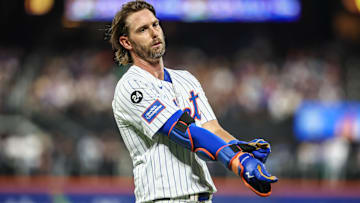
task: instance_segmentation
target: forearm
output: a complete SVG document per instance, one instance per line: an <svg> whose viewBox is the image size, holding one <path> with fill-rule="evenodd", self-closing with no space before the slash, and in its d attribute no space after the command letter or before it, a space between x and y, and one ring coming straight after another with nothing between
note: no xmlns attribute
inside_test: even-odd
<svg viewBox="0 0 360 203"><path fill-rule="evenodd" d="M277 180L276 176L271 176L266 170L264 164L250 154L245 152L236 144L228 144L228 142L235 139L218 125L217 121L212 121L216 124L207 122L201 127L196 126L193 119L186 112L184 113L179 110L169 119L158 132L166 136L171 140L184 147L189 149L197 154L201 159L208 160L219 161L226 167L241 177L245 184L247 186L257 194L261 196L269 196L271 193L271 187L270 183L276 182Z"/></svg>
<svg viewBox="0 0 360 203"><path fill-rule="evenodd" d="M265 163L271 151L270 146L270 144L262 139L255 139L249 142L241 141L238 140L225 130L221 127L217 120L213 120L207 122L202 125L203 128L209 131L215 135L216 136L220 138L225 142L229 144L237 144L241 147L243 151L247 152L251 152L255 157L264 163Z"/></svg>
<svg viewBox="0 0 360 203"><path fill-rule="evenodd" d="M229 133L221 127L217 120L211 120L213 121L209 121L203 124L202 127L206 129L222 139L227 143L231 141L237 139L234 137Z"/></svg>

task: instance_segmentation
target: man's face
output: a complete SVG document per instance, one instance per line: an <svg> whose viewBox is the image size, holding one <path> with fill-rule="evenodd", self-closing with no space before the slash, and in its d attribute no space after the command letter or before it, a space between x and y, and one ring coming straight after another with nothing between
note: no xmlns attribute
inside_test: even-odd
<svg viewBox="0 0 360 203"><path fill-rule="evenodd" d="M162 30L159 24L159 20L154 16L152 12L147 9L142 10L134 13L127 17L127 23L129 30L129 40L131 44L133 52L141 58L148 61L153 61L157 60L163 56L165 52L165 44L164 35Z"/></svg>

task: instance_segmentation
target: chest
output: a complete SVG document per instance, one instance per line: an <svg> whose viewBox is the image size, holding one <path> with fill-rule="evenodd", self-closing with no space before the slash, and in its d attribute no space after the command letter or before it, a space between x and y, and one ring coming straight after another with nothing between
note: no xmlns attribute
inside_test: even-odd
<svg viewBox="0 0 360 203"><path fill-rule="evenodd" d="M159 96L175 105L184 111L188 112L188 114L196 120L201 120L201 111L199 103L201 102L201 97L200 90L196 87L189 84L183 83L179 83L175 82L171 83L164 81L159 81L158 87L157 87L159 94Z"/></svg>

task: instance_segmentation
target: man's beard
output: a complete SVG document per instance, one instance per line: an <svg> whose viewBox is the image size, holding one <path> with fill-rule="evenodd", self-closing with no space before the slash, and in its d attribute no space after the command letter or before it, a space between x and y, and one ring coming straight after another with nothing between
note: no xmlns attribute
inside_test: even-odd
<svg viewBox="0 0 360 203"><path fill-rule="evenodd" d="M139 57L145 59L143 60L151 61L151 62L156 60L160 58L164 55L165 51L165 42L164 40L159 38L156 42L161 42L161 47L153 48L152 47L154 44L154 42L153 42L148 46L136 43L134 41L130 40L131 43L133 47L133 50Z"/></svg>

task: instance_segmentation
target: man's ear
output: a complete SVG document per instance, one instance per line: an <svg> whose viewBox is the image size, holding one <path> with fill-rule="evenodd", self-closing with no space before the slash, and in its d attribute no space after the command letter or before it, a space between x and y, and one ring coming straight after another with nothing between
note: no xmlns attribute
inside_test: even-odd
<svg viewBox="0 0 360 203"><path fill-rule="evenodd" d="M127 36L120 36L119 38L119 42L125 49L129 50L133 49L132 48L131 44Z"/></svg>

